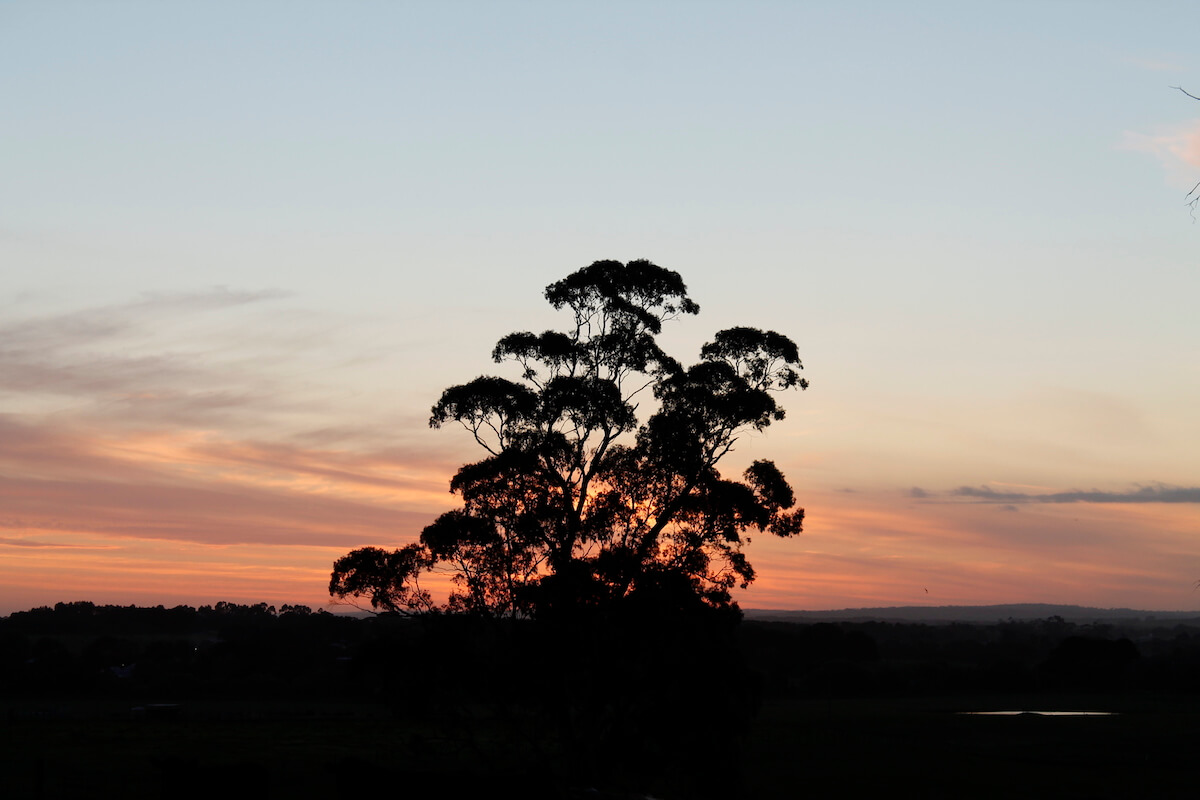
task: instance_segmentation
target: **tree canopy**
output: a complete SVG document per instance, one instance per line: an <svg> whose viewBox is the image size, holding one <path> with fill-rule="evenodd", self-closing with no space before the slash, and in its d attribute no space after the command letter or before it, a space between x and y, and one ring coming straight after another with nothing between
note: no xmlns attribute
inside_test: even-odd
<svg viewBox="0 0 1200 800"><path fill-rule="evenodd" d="M757 460L736 481L722 476L717 467L744 432L762 430L785 417L776 393L806 386L796 345L787 336L750 327L723 329L701 348L699 361L686 368L662 350L656 339L665 322L700 312L678 273L646 261L597 261L546 287L545 300L570 316L564 331L511 332L491 352L495 363L516 365L517 379L485 376L446 389L431 411L431 427L457 423L470 432L486 456L460 468L449 484L463 506L440 516L422 532L419 541L389 552L372 546L354 550L335 563L328 590L334 597L366 599L375 609L413 613L440 610L495 616L539 617L642 602L731 607L731 589L748 585L756 576L743 551L753 530L786 537L800 533L803 514L786 479L771 461ZM437 604L420 579L433 571L450 571L455 586L446 603Z"/></svg>

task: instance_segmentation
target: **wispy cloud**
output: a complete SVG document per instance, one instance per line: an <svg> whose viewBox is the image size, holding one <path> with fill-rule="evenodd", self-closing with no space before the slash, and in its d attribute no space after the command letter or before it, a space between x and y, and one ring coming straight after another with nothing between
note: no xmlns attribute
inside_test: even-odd
<svg viewBox="0 0 1200 800"><path fill-rule="evenodd" d="M117 549L117 545L88 545L61 543L47 542L31 539L8 537L0 536L0 547L14 547L40 549L92 550L111 549Z"/></svg>
<svg viewBox="0 0 1200 800"><path fill-rule="evenodd" d="M225 287L216 287L208 290L177 293L146 293L128 302L15 319L0 324L0 340L6 349L40 353L92 347L107 340L143 330L145 325L159 319L241 306L289 297L289 293L275 289L252 291L231 290Z"/></svg>
<svg viewBox="0 0 1200 800"><path fill-rule="evenodd" d="M989 485L963 486L944 491L936 491L915 487L902 491L905 497L934 504L958 501L1006 505L1013 511L1020 504L1059 504L1082 503L1125 504L1167 504L1200 503L1200 487L1184 487L1158 483L1136 484L1125 490L1075 489L1056 491L1048 487L1016 485L1019 490L1014 490L1012 484L1000 484L1001 488Z"/></svg>
<svg viewBox="0 0 1200 800"><path fill-rule="evenodd" d="M1174 60L1162 58L1141 58L1132 56L1123 58L1124 63L1128 64L1142 70L1156 72L1178 72L1183 71L1184 67L1178 60Z"/></svg>
<svg viewBox="0 0 1200 800"><path fill-rule="evenodd" d="M1152 134L1133 132L1125 132L1122 148L1147 153L1157 157L1172 181L1180 186L1190 186L1196 183L1196 168L1200 166L1200 120L1194 120L1185 124L1169 127Z"/></svg>
<svg viewBox="0 0 1200 800"><path fill-rule="evenodd" d="M84 429L18 421L0 414L0 528L75 531L130 538L167 539L215 544L248 543L342 546L407 541L452 501L446 489L447 471L427 453L413 453L410 459L402 447L366 452L310 449L287 443L238 442L187 431L108 436Z"/></svg>
<svg viewBox="0 0 1200 800"><path fill-rule="evenodd" d="M949 495L968 498L982 502L1010 505L1030 503L1200 503L1200 487L1176 487L1161 485L1147 485L1125 491L1075 490L1040 494L1035 493L999 491L987 486L965 486L952 490Z"/></svg>
<svg viewBox="0 0 1200 800"><path fill-rule="evenodd" d="M210 545L248 544L303 545L350 548L364 544L385 544L411 540L432 517L427 513L408 511L380 503L362 502L304 492L195 481L187 485L124 482L35 480L0 476L0 504L6 509L0 527L22 530L53 529L129 539L169 540Z"/></svg>
<svg viewBox="0 0 1200 800"><path fill-rule="evenodd" d="M7 397L6 406L32 411L66 403L79 412L105 418L110 423L155 421L188 424L229 416L238 410L264 404L281 395L266 366L273 361L263 353L255 364L255 341L244 342L236 360L223 354L221 341L242 307L286 296L277 290L247 292L218 288L201 292L143 296L127 303L19 318L11 308L8 320L0 325L0 396Z"/></svg>

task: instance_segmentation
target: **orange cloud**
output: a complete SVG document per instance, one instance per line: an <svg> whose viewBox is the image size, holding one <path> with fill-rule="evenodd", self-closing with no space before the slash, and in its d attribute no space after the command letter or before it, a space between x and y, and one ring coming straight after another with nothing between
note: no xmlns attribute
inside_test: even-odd
<svg viewBox="0 0 1200 800"><path fill-rule="evenodd" d="M0 614L39 603L81 598L125 602L212 599L322 603L332 561L351 548L366 545L395 546L414 540L424 526L454 502L446 485L448 470L437 456L420 455L409 461L401 449L363 452L217 439L214 433L190 430L102 433L80 425L53 425L50 420L23 421L0 415L0 595Z"/></svg>

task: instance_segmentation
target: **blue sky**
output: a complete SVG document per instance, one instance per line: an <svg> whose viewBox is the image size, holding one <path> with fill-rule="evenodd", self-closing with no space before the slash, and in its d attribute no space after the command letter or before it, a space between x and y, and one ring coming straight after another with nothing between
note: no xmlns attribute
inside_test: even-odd
<svg viewBox="0 0 1200 800"><path fill-rule="evenodd" d="M718 329L739 323L777 329L798 340L813 389L789 399L789 421L743 443L737 458L775 457L809 505L807 538L760 555L761 582L742 603L829 607L917 602L1061 602L1191 609L1200 565L1196 504L1136 494L1138 487L1200 487L1198 234L1183 197L1200 176L1200 104L1169 87L1200 88L1193 38L1200 14L1191 4L1041 3L3 3L0 15L0 418L11 434L0 450L0 477L10 488L0 541L12 554L7 607L104 595L143 602L169 589L146 578L213 560L178 597L320 603L331 559L356 544L401 544L452 500L443 490L456 464L474 454L454 432L425 429L426 411L444 387L490 370L490 345L509 330L555 325L540 288L597 258L648 258L682 273L703 311L664 337L682 358ZM238 498L239 513L212 520L203 502L178 500L169 532L148 524L166 487ZM996 502L955 491L964 485L1038 497L1093 489L1129 503ZM337 501L357 508L290 519L287 511ZM292 570L267 587L253 565L272 563ZM234 536L271 518L277 534ZM913 584L940 580L945 592L914 595Z"/></svg>

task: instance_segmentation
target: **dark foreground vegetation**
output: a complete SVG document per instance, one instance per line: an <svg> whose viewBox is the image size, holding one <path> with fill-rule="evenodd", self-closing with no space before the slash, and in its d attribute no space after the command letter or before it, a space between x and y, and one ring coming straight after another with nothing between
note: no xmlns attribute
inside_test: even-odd
<svg viewBox="0 0 1200 800"><path fill-rule="evenodd" d="M1194 754L1200 741L1200 620L1078 625L1060 620L958 624L715 622L709 630L688 632L671 619L623 620L619 629L592 626L584 642L548 627L447 616L353 618L289 606L107 607L74 602L0 618L0 797L331 797L340 795L586 797L758 797L910 795L928 797L1059 797L1188 796L1194 793ZM1120 712L1112 717L966 716L955 711L1082 710Z"/></svg>

